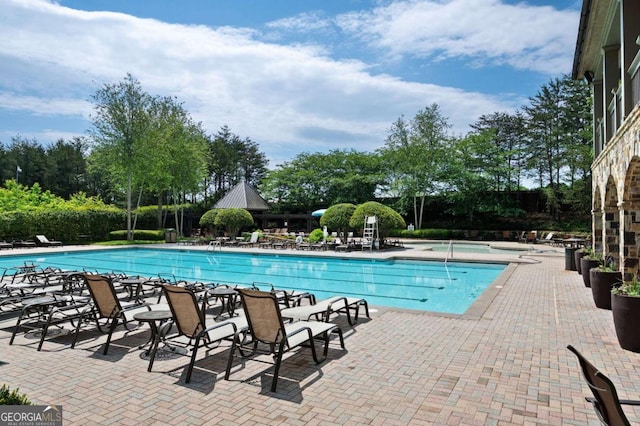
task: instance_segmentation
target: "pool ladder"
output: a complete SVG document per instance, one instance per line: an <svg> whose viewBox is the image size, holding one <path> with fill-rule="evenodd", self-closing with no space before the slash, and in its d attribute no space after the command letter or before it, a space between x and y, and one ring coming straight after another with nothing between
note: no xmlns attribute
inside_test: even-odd
<svg viewBox="0 0 640 426"><path fill-rule="evenodd" d="M449 259L449 255L451 255L452 258L453 256L453 240L450 240L449 243L445 257L445 262L444 260L445 265L447 263Z"/></svg>

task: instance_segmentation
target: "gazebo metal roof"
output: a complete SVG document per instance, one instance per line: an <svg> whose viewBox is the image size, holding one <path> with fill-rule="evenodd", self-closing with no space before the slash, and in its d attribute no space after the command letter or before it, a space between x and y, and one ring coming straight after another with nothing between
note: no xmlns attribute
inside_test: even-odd
<svg viewBox="0 0 640 426"><path fill-rule="evenodd" d="M242 208L251 211L267 211L271 209L267 203L253 187L252 187L244 181L239 183L234 187L222 198L214 205L214 208Z"/></svg>

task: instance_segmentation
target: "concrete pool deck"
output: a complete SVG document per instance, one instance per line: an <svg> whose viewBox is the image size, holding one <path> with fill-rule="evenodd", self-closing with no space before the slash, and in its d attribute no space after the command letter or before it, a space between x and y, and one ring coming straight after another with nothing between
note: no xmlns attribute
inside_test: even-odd
<svg viewBox="0 0 640 426"><path fill-rule="evenodd" d="M588 391L580 375L575 356L565 349L571 343L614 381L622 398L637 399L640 395L640 356L618 347L610 311L595 309L591 294L575 271L566 271L562 249L509 258L473 254L454 253L456 260L512 260L509 274L492 286L493 295L479 315L458 316L375 308L371 318L351 327L341 318L347 351L343 353L334 341L330 347L328 360L316 367L306 349L284 360L277 393L269 392L272 367L268 364L248 360L241 369L238 361L229 382L222 378L229 346L226 342L205 357L205 350L199 353L191 384L183 383L187 357L157 359L152 373L146 371L147 363L137 346L147 340L149 329L145 326L133 332L116 331L107 357L102 355L101 346L107 337L89 332L81 335L76 349L69 349L69 336L46 340L41 353L36 351L37 340L19 334L12 346L7 345L16 319L14 314L0 314L0 381L27 394L36 404L61 404L66 425L107 424L350 424L396 425L417 424L453 425L544 424L599 424L591 407L583 400ZM412 249L409 243L407 249L373 255L443 259L440 253ZM632 422L640 422L640 410L626 410ZM2 251L2 255L35 252L31 250ZM345 255L358 257L363 254L354 252ZM60 250L76 250L70 246Z"/></svg>

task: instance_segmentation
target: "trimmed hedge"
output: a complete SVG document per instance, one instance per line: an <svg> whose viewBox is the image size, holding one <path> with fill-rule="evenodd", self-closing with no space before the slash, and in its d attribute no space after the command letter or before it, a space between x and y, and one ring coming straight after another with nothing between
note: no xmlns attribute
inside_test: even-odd
<svg viewBox="0 0 640 426"><path fill-rule="evenodd" d="M44 234L50 239L59 240L66 243L79 241L81 235L88 235L91 240L105 240L113 229L121 229L126 222L126 215L123 211L109 210L102 211L92 210L77 211L73 210L66 210L62 211L34 211L6 212L0 213L0 239L6 240L21 239L29 239L38 234Z"/></svg>
<svg viewBox="0 0 640 426"><path fill-rule="evenodd" d="M404 229L392 229L389 233L389 237L398 237L407 238L444 240L453 239L465 239L465 231L460 230L438 229L418 229L411 231Z"/></svg>
<svg viewBox="0 0 640 426"><path fill-rule="evenodd" d="M136 229L133 233L133 240L148 240L159 241L165 239L165 230L140 230ZM109 233L109 240L127 240L127 230L117 230Z"/></svg>

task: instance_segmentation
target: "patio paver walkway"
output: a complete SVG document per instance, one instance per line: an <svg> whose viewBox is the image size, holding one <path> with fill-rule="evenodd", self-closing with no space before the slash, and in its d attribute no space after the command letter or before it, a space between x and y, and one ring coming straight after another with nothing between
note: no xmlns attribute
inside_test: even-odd
<svg viewBox="0 0 640 426"><path fill-rule="evenodd" d="M0 315L0 381L27 394L35 404L62 404L65 425L109 424L243 424L430 425L520 425L599 424L590 406L583 400L588 391L581 378L575 357L565 347L571 343L611 377L624 399L640 397L640 355L618 348L610 311L595 309L590 292L576 272L564 270L564 256L539 256L538 263L517 265L479 319L376 308L370 321L362 321L352 328L344 322L346 353L333 342L328 361L316 367L306 351L284 360L277 394L269 392L272 368L267 364L250 361L241 368L236 366L229 382L222 379L229 345L212 350L221 354L206 358L200 352L191 384L184 384L183 371L189 359L182 357L157 360L151 373L146 372L147 362L136 347L147 339L148 327L126 334L122 331L115 333L108 356L102 356L100 348L106 337L81 337L75 350L69 348L69 337L47 340L41 352L36 351L37 340L18 335L13 346L7 345L16 316ZM640 421L639 412L627 411L633 421Z"/></svg>

